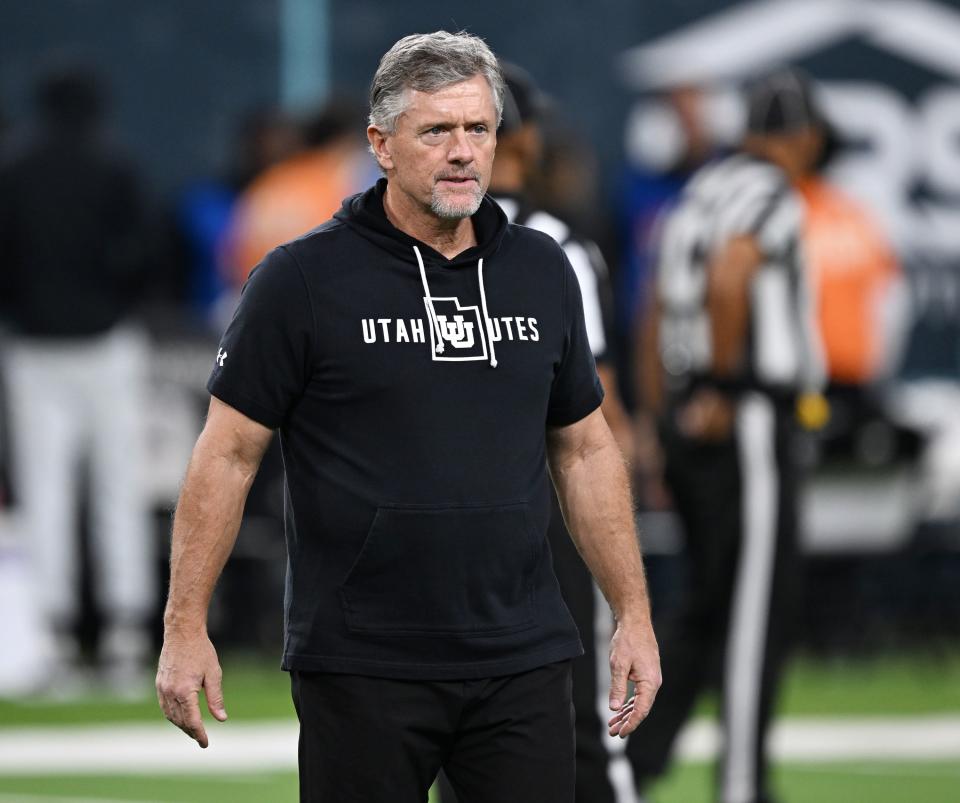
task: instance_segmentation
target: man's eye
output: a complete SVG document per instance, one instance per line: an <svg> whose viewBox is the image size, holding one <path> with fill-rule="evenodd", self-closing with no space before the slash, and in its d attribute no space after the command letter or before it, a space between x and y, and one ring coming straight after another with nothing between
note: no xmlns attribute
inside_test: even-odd
<svg viewBox="0 0 960 803"><path fill-rule="evenodd" d="M479 124L473 127L473 132L477 134L485 134L488 130L487 125Z"/></svg>
<svg viewBox="0 0 960 803"><path fill-rule="evenodd" d="M430 128L426 133L433 136L437 136L443 133L444 129L438 126L433 126L435 127Z"/></svg>

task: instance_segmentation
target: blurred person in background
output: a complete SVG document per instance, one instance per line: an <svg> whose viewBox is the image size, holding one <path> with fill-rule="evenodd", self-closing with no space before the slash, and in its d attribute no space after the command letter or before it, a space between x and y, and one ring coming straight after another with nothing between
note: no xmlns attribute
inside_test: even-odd
<svg viewBox="0 0 960 803"><path fill-rule="evenodd" d="M805 205L804 245L816 299L818 326L823 345L828 385L825 394L829 403L830 419L819 439L821 459L846 458L870 467L901 461L913 462L917 458L923 439L921 433L890 414L884 396L884 384L896 373L903 351L909 318L905 282L898 259L884 231L863 205L834 184L815 166L796 183ZM828 143L833 151L833 133L828 131Z"/></svg>
<svg viewBox="0 0 960 803"><path fill-rule="evenodd" d="M632 127L632 135L626 146L632 159L623 179L622 228L624 233L623 266L616 285L616 323L625 341L633 343L640 328L639 324L647 308L645 295L656 272L659 226L664 213L677 199L692 174L718 151L705 121L703 89L694 85L683 85L665 92L641 107L639 122Z"/></svg>
<svg viewBox="0 0 960 803"><path fill-rule="evenodd" d="M506 88L503 117L497 133L497 149L488 192L505 213L509 222L527 226L550 236L560 244L576 274L582 298L587 336L605 393L601 409L623 453L628 457L632 444L632 427L620 400L608 351L610 306L608 269L596 244L577 235L568 224L534 205L527 191L542 169L543 143L542 121L547 101L527 72L516 65L501 62ZM604 743L605 729L598 710L597 648L594 623L597 610L594 581L567 532L558 501L554 492L548 538L563 597L578 628L585 653L573 661L573 699L576 716L576 803L614 801L614 793L608 777L609 757ZM445 779L441 779L442 799L447 803L457 799ZM605 655L606 642L599 649ZM604 604L602 616L609 612Z"/></svg>
<svg viewBox="0 0 960 803"><path fill-rule="evenodd" d="M17 495L44 619L52 632L54 648L44 683L58 683L77 661L76 627L79 607L78 493L88 479L95 599L101 619L100 660L107 679L118 690L137 687L151 647L147 625L155 600L151 529L140 476L145 465L142 393L149 354L144 335L131 320L131 312L144 279L144 206L137 178L106 137L102 124L106 105L105 92L96 77L79 66L51 71L36 85L37 126L35 134L0 165L0 305L9 336L5 357Z"/></svg>
<svg viewBox="0 0 960 803"><path fill-rule="evenodd" d="M610 352L610 320L609 271L596 243L578 236L567 223L533 205L527 191L542 169L543 145L542 121L546 100L527 72L513 64L501 64L507 88L503 120L498 131L497 146L489 192L505 212L509 221L546 233L561 245L577 277L583 302L587 336L605 393L601 408L623 454L629 459L632 445L632 428L620 398ZM576 803L598 803L615 800L608 775L609 757L604 743L605 729L598 710L597 654L605 655L608 644L596 645L595 616L610 614L606 605L596 605L594 582L567 531L555 493L548 535L555 569L565 601L577 625L585 653L573 661L573 698L576 716Z"/></svg>
<svg viewBox="0 0 960 803"><path fill-rule="evenodd" d="M530 176L525 194L532 205L561 219L581 235L599 245L607 257L615 247L615 228L611 223L611 216L601 198L599 179L600 169L595 148L579 128L568 119L549 96L544 95L542 106L538 111L540 134L540 168Z"/></svg>
<svg viewBox="0 0 960 803"><path fill-rule="evenodd" d="M329 219L339 207L342 199L362 189L375 179L375 165L358 133L363 115L360 104L344 97L329 100L301 125L303 148L254 177L239 199L232 214L221 255L223 276L234 291L234 299L253 268L272 249L307 232Z"/></svg>
<svg viewBox="0 0 960 803"><path fill-rule="evenodd" d="M215 321L218 334L226 327L235 308L239 294L252 268L277 246L303 235L327 220L338 210L343 199L366 187L376 179L376 168L361 134L364 115L362 102L344 95L337 95L304 115L287 117L287 121L296 128L296 147L282 158L264 164L263 169L249 176L246 186L236 199L217 250L218 272L223 289L216 306ZM283 462L278 440L274 438L263 459L246 501L246 535L250 538L256 529L249 525L256 519L261 523L261 537L273 539L283 526ZM236 594L241 609L259 607L265 599L249 593Z"/></svg>
<svg viewBox="0 0 960 803"><path fill-rule="evenodd" d="M275 108L258 108L242 116L231 139L233 156L224 174L193 181L179 193L173 213L173 227L177 249L170 262L184 266L175 295L219 331L235 305L236 295L233 276L223 275L224 250L237 202L252 181L272 166L290 157L304 147L302 127L290 116Z"/></svg>
<svg viewBox="0 0 960 803"><path fill-rule="evenodd" d="M703 88L690 84L676 87L656 96L642 107L626 146L632 159L623 179L622 227L623 256L616 284L613 334L621 357L621 371L631 379L626 385L629 403L635 412L634 479L638 503L644 510L663 510L671 505L662 481L662 456L659 448L655 425L643 411L641 402L629 392L637 385L636 363L630 356L641 352L646 313L650 310L648 294L655 283L660 231L666 214L676 202L691 175L709 159L717 154L717 147L706 123Z"/></svg>
<svg viewBox="0 0 960 803"><path fill-rule="evenodd" d="M382 59L372 84L368 140L385 177L364 193L347 199L333 220L271 253L252 274L219 350L208 387L214 396L180 496L174 524L170 588L156 689L166 716L204 747L208 742L198 703L201 688L216 719L226 719L218 658L206 630L207 609L217 576L233 546L247 490L274 429L280 428L284 458L289 566L284 659L299 717L301 800L423 801L441 768L470 803L573 801L574 758L570 660L582 652L575 626L563 604L545 542L550 509L547 460L571 530L618 617L611 645L610 732L626 737L647 714L659 685L659 666L623 461L599 408L603 395L586 335L576 276L556 241L508 221L487 195L504 93L495 54L478 37L442 32L401 38Z"/></svg>
<svg viewBox="0 0 960 803"><path fill-rule="evenodd" d="M561 245L577 276L582 296L588 337L605 393L603 412L626 458L630 458L632 443L629 419L620 399L612 361L610 337L612 306L609 269L597 244L584 236L575 226L542 209L531 199L528 189L542 172L543 114L549 103L528 73L516 65L504 63L502 67L508 92L505 96L504 117L498 132L497 153L491 178L489 193L504 211L510 222L529 227L549 235Z"/></svg>
<svg viewBox="0 0 960 803"><path fill-rule="evenodd" d="M811 172L796 183L805 207L804 245L816 299L819 329L823 343L828 380L837 387L868 387L890 376L902 351L904 288L902 273L896 254L883 230L864 207L818 172Z"/></svg>
<svg viewBox="0 0 960 803"><path fill-rule="evenodd" d="M664 676L669 678L645 727L632 736L626 750L641 794L664 771L678 731L719 668L722 692L723 748L716 797L724 803L765 803L771 800L764 743L798 604L797 473L793 449L798 408L810 424L822 417L822 360L801 246L803 206L790 184L808 173L822 147L822 119L804 75L787 69L757 81L748 89L748 131L740 152L701 168L692 178L663 227L655 294L643 344L642 395L648 413L658 420L665 460L664 476L685 532L690 579L685 601L675 618L661 623Z"/></svg>

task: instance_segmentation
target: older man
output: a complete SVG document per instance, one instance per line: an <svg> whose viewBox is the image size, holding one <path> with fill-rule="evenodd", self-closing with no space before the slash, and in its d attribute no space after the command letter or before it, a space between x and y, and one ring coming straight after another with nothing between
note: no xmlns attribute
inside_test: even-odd
<svg viewBox="0 0 960 803"><path fill-rule="evenodd" d="M300 721L301 801L422 801L441 766L465 801L572 801L574 763L569 663L582 647L561 599L545 542L549 511L547 461L572 533L618 617L612 648L611 730L625 737L645 717L660 683L659 662L622 461L599 409L602 393L587 343L576 278L558 246L546 236L508 224L501 210L486 197L504 88L495 57L479 38L442 32L403 38L383 57L371 89L369 144L386 177L362 195L349 198L332 221L271 253L252 275L221 344L209 384L213 399L184 484L174 525L170 592L157 686L167 717L206 747L197 694L203 688L211 714L225 720L218 659L204 627L214 582L233 545L247 489L273 429L279 428L285 463L289 561L284 659ZM627 701L628 679L636 684L636 695Z"/></svg>

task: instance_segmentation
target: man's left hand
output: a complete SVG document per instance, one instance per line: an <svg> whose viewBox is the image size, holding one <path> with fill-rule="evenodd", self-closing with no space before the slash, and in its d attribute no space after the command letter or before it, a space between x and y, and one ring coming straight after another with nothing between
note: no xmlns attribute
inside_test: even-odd
<svg viewBox="0 0 960 803"><path fill-rule="evenodd" d="M636 729L649 713L662 681L658 646L649 619L639 623L619 622L611 642L610 659L611 674L610 709L616 713L608 722L610 735L625 738ZM634 682L634 694L626 700L628 680Z"/></svg>

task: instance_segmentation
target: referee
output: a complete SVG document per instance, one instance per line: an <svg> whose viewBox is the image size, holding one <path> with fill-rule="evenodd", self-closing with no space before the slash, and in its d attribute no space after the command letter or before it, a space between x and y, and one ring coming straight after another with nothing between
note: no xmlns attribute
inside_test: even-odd
<svg viewBox="0 0 960 803"><path fill-rule="evenodd" d="M629 456L631 432L629 419L618 393L608 346L608 330L610 293L608 268L596 243L578 236L565 222L532 204L525 192L541 167L543 146L542 121L549 102L526 71L516 65L500 61L506 87L502 120L497 132L497 149L488 192L512 222L549 235L561 246L574 271L581 294L587 338L605 394L601 410L625 457ZM585 653L572 661L576 746L575 803L615 803L616 795L609 776L611 759L605 743L606 700L599 690L609 678L599 671L598 655L606 659L609 611L565 526L559 503L554 493L547 536L563 598L577 626ZM442 803L457 803L457 798L445 776L439 776Z"/></svg>
<svg viewBox="0 0 960 803"><path fill-rule="evenodd" d="M641 373L645 408L658 422L664 456L664 477L685 532L690 568L688 593L676 617L659 626L665 684L652 715L628 743L627 751L640 793L666 768L674 739L704 687L720 671L724 739L716 798L724 803L758 803L771 800L765 768L764 741L797 600L796 473L790 449L797 414L816 419L822 371L800 246L802 208L790 184L818 159L825 129L805 76L787 69L756 81L748 90L748 133L739 152L698 170L664 224L654 306L646 324Z"/></svg>
<svg viewBox="0 0 960 803"><path fill-rule="evenodd" d="M630 459L633 431L619 395L609 347L610 293L609 270L597 244L576 234L567 223L530 203L525 192L542 166L542 123L548 102L527 72L513 64L500 62L507 88L503 119L498 132L498 145L489 191L510 221L550 235L563 249L575 273L581 293L587 337L605 393L601 410L625 457ZM554 494L548 536L554 566L566 604L577 625L585 653L573 661L573 700L576 717L576 803L615 803L615 793L609 777L611 757L605 744L605 716L601 717L598 690L607 680L597 656L606 657L610 612L567 531L557 498Z"/></svg>

